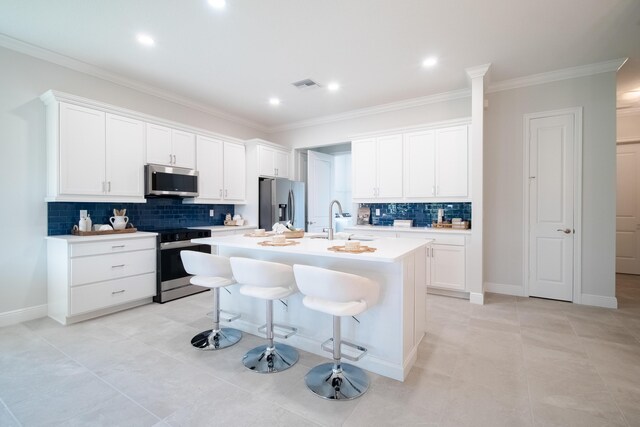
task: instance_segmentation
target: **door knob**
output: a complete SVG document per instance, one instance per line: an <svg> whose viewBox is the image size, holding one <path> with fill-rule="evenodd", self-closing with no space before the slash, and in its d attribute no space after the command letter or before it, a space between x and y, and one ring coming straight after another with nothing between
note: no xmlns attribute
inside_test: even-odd
<svg viewBox="0 0 640 427"><path fill-rule="evenodd" d="M571 229L567 228L565 229L557 229L557 231L560 231L566 234L570 234L572 231Z"/></svg>

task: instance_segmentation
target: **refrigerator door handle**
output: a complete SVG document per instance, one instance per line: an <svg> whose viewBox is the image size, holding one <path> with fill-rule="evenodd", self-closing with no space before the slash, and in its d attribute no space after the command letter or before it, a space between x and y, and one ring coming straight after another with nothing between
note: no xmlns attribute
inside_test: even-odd
<svg viewBox="0 0 640 427"><path fill-rule="evenodd" d="M289 206L289 215L290 221L292 225L293 226L295 219L295 211L294 207L295 203L295 197L292 189L289 192L289 198L288 202Z"/></svg>

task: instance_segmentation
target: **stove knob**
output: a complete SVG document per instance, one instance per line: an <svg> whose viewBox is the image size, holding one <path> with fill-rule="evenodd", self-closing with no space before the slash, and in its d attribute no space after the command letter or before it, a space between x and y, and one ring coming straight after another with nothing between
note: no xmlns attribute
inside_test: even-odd
<svg viewBox="0 0 640 427"><path fill-rule="evenodd" d="M175 242L176 241L179 241L180 240L180 236L177 232L174 237Z"/></svg>

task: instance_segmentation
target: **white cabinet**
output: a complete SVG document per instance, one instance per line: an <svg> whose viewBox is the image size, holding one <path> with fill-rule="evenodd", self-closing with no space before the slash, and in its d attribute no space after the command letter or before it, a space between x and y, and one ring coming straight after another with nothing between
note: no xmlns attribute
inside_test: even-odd
<svg viewBox="0 0 640 427"><path fill-rule="evenodd" d="M143 175L144 153L144 124L140 121L73 104L51 100L48 104L47 116L48 136L48 201L103 201L140 202L144 201L144 181Z"/></svg>
<svg viewBox="0 0 640 427"><path fill-rule="evenodd" d="M406 134L403 139L404 151L404 166L403 170L405 187L404 197L409 198L468 197L468 126L460 126Z"/></svg>
<svg viewBox="0 0 640 427"><path fill-rule="evenodd" d="M147 149L147 163L186 168L191 169L195 169L196 165L196 139L195 134L151 123L147 123L146 141Z"/></svg>
<svg viewBox="0 0 640 427"><path fill-rule="evenodd" d="M199 195L196 199L184 201L186 203L244 203L246 196L246 158L244 145L198 135L197 140L197 169L199 173Z"/></svg>
<svg viewBox="0 0 640 427"><path fill-rule="evenodd" d="M47 238L48 288L48 315L64 325L150 302L156 292L156 236L150 233L136 233L131 237L98 236L94 237L54 236Z"/></svg>
<svg viewBox="0 0 640 427"><path fill-rule="evenodd" d="M107 113L106 118L106 192L109 196L144 197L144 135L145 130L144 123L138 120Z"/></svg>
<svg viewBox="0 0 640 427"><path fill-rule="evenodd" d="M272 147L264 145L258 145L257 149L258 155L258 171L260 176L271 177L289 178L289 153L285 151Z"/></svg>
<svg viewBox="0 0 640 427"><path fill-rule="evenodd" d="M392 199L401 198L403 191L403 152L402 135L393 135L382 137L352 141L352 183L353 199L374 199L379 198Z"/></svg>
<svg viewBox="0 0 640 427"><path fill-rule="evenodd" d="M433 243L427 253L427 270L428 279L427 286L430 287L463 291L465 290L465 246L451 245Z"/></svg>
<svg viewBox="0 0 640 427"><path fill-rule="evenodd" d="M224 178L225 190L223 196L226 201L237 202L243 202L246 198L246 154L244 145L226 142L224 144Z"/></svg>

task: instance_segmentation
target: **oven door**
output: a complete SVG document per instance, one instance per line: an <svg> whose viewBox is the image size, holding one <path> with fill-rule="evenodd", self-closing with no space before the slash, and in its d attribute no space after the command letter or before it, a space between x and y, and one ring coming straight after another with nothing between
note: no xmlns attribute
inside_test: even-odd
<svg viewBox="0 0 640 427"><path fill-rule="evenodd" d="M180 255L180 252L184 250L196 251L206 253L211 253L211 245L194 244L189 241L179 241L177 242L166 242L160 244L160 273L161 291L165 291L190 284L189 280L191 276L184 269Z"/></svg>

